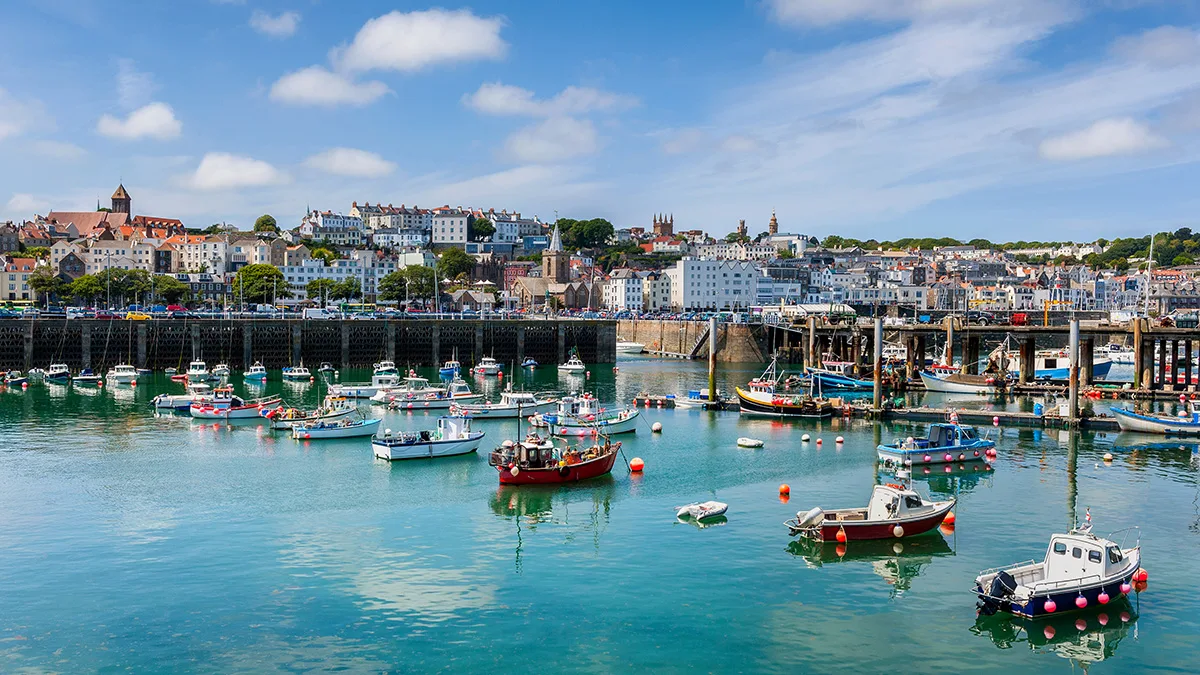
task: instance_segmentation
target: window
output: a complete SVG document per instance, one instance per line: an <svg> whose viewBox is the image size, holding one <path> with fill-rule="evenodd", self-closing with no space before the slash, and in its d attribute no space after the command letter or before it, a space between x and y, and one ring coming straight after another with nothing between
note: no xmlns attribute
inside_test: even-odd
<svg viewBox="0 0 1200 675"><path fill-rule="evenodd" d="M1089 562L1100 563L1102 559L1100 551L1093 550L1089 550L1088 555Z"/></svg>
<svg viewBox="0 0 1200 675"><path fill-rule="evenodd" d="M1066 547L1064 543L1060 542L1054 542L1053 549L1054 553L1062 555L1066 553Z"/></svg>
<svg viewBox="0 0 1200 675"><path fill-rule="evenodd" d="M1082 559L1082 549L1078 547L1072 548L1072 556L1077 559Z"/></svg>
<svg viewBox="0 0 1200 675"><path fill-rule="evenodd" d="M1109 562L1112 564L1116 564L1120 563L1123 559L1123 555L1119 548L1115 547L1109 547L1108 552Z"/></svg>

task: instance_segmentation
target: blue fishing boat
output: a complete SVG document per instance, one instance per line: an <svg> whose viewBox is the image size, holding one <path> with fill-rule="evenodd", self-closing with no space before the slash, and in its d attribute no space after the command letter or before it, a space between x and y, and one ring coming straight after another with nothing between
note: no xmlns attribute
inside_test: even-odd
<svg viewBox="0 0 1200 675"><path fill-rule="evenodd" d="M460 376L461 368L460 362L456 360L447 360L439 370L440 377L444 380L452 380L456 379Z"/></svg>
<svg viewBox="0 0 1200 675"><path fill-rule="evenodd" d="M979 437L973 427L952 423L937 423L930 426L928 438L914 438L898 439L892 444L877 445L878 459L886 465L903 466L985 460L989 451L995 447L995 442L989 439Z"/></svg>
<svg viewBox="0 0 1200 675"><path fill-rule="evenodd" d="M523 368L536 368L539 364L533 357L527 357L522 361L521 366Z"/></svg>
<svg viewBox="0 0 1200 675"><path fill-rule="evenodd" d="M812 380L812 384L815 389L821 391L831 390L852 391L867 391L872 390L874 385L873 380L860 379L852 377L848 374L854 366L849 362L826 362L823 368L808 367L805 372Z"/></svg>
<svg viewBox="0 0 1200 675"><path fill-rule="evenodd" d="M1200 435L1200 411L1189 403L1188 410L1180 412L1178 416L1159 414L1139 413L1130 408L1112 408L1111 411L1116 419L1120 428L1124 431L1129 431L1170 435Z"/></svg>

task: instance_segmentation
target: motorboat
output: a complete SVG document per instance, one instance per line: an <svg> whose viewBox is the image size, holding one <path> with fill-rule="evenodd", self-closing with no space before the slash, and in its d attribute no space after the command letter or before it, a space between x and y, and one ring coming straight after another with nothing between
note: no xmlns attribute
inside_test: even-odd
<svg viewBox="0 0 1200 675"><path fill-rule="evenodd" d="M611 472L621 445L606 438L591 447L556 447L550 439L545 439L534 433L519 442L507 440L490 454L487 462L498 471L500 485L557 484L573 482L595 478Z"/></svg>
<svg viewBox="0 0 1200 675"><path fill-rule="evenodd" d="M566 396L559 400L555 411L534 415L530 420L531 426L547 429L552 436L588 436L635 432L640 411L635 408L620 408L609 410L600 407L596 398L588 393L575 396Z"/></svg>
<svg viewBox="0 0 1200 675"><path fill-rule="evenodd" d="M232 387L226 386L215 389L210 397L200 397L193 401L189 408L191 416L198 419L217 419L224 420L261 418L261 411L276 405L280 402L280 396L275 396L252 399L247 399L234 395Z"/></svg>
<svg viewBox="0 0 1200 675"><path fill-rule="evenodd" d="M981 572L976 578L974 591L979 598L979 610L984 614L1004 612L1027 618L1038 618L1105 605L1130 593L1140 565L1140 537L1133 547L1127 548L1112 539L1118 534L1128 535L1137 533L1137 528L1130 528L1104 538L1093 533L1089 523L1064 534L1053 534L1042 561L1031 560Z"/></svg>
<svg viewBox="0 0 1200 675"><path fill-rule="evenodd" d="M857 540L896 539L921 535L938 527L956 502L955 498L945 501L927 501L909 487L891 483L874 486L867 507L824 511L818 507L805 512L798 512L795 518L785 522L792 536L798 535L818 540L844 542Z"/></svg>
<svg viewBox="0 0 1200 675"><path fill-rule="evenodd" d="M118 364L109 370L106 374L106 379L109 383L118 384L132 384L136 382L138 378L138 373L136 368L127 364Z"/></svg>
<svg viewBox="0 0 1200 675"><path fill-rule="evenodd" d="M583 361L576 355L573 353L566 363L560 364L558 368L559 373L576 374L584 374L587 372L587 368Z"/></svg>
<svg viewBox="0 0 1200 675"><path fill-rule="evenodd" d="M189 412L192 404L207 397L211 397L212 387L206 383L193 383L188 385L186 394L158 394L152 401L154 408L159 411L170 411Z"/></svg>
<svg viewBox="0 0 1200 675"><path fill-rule="evenodd" d="M1169 435L1185 435L1200 434L1200 411L1194 403L1189 400L1186 409L1179 412L1177 416L1162 414L1138 412L1131 408L1112 408L1111 412L1115 418L1121 430L1128 431Z"/></svg>
<svg viewBox="0 0 1200 675"><path fill-rule="evenodd" d="M399 386L400 378L398 374L377 374L372 376L370 383L354 383L332 384L329 388L330 393L351 398L371 398L383 390L389 390Z"/></svg>
<svg viewBox="0 0 1200 675"><path fill-rule="evenodd" d="M439 374L442 379L449 380L455 379L459 377L461 372L461 363L456 360L447 360L439 370Z"/></svg>
<svg viewBox="0 0 1200 675"><path fill-rule="evenodd" d="M698 523L710 519L714 519L725 515L728 509L728 504L716 501L707 501L705 502L689 504L681 507L676 507L676 516L679 520L684 521L690 520Z"/></svg>
<svg viewBox="0 0 1200 675"><path fill-rule="evenodd" d="M311 372L302 364L296 367L286 367L282 369L282 379L286 381L299 382L306 382L312 380Z"/></svg>
<svg viewBox="0 0 1200 675"><path fill-rule="evenodd" d="M103 382L103 378L98 374L94 372L91 368L84 368L72 378L72 382L77 385L86 386L101 386Z"/></svg>
<svg viewBox="0 0 1200 675"><path fill-rule="evenodd" d="M386 404L397 398L411 400L430 398L435 398L439 395L443 395L448 391L448 387L431 386L429 380L410 371L409 375L403 378L403 384L398 383L394 386L382 387L373 395L369 397L373 402ZM462 387L467 387L465 382L458 380ZM470 394L468 386L465 393ZM462 393L461 387L458 392Z"/></svg>
<svg viewBox="0 0 1200 675"><path fill-rule="evenodd" d="M502 365L491 357L482 357L477 365L474 367L473 372L477 375L489 376L500 375L502 371Z"/></svg>
<svg viewBox="0 0 1200 675"><path fill-rule="evenodd" d="M885 363L899 364L907 362L908 350L905 345L896 343L885 342L881 353L882 359Z"/></svg>
<svg viewBox="0 0 1200 675"><path fill-rule="evenodd" d="M1044 349L1036 351L1033 375L1035 379L1044 380L1067 380L1070 375L1070 362L1069 349ZM1101 352L1096 354L1093 359L1092 377L1095 381L1105 379L1112 367L1113 361ZM1008 361L1007 369L1011 372L1021 372L1021 356L1019 351L1013 350L1005 353L1005 357Z"/></svg>
<svg viewBox="0 0 1200 675"><path fill-rule="evenodd" d="M1135 354L1133 349L1114 343L1109 343L1100 350L1114 365L1135 365L1134 358Z"/></svg>
<svg viewBox="0 0 1200 675"><path fill-rule="evenodd" d="M217 378L210 373L205 362L197 360L190 362L186 374L187 381L192 382L206 382Z"/></svg>
<svg viewBox="0 0 1200 675"><path fill-rule="evenodd" d="M336 373L335 367L329 362L322 362L318 370L319 373L327 374L331 374Z"/></svg>
<svg viewBox="0 0 1200 675"><path fill-rule="evenodd" d="M373 375L400 375L396 365L393 361L383 360L374 364L373 365Z"/></svg>
<svg viewBox="0 0 1200 675"><path fill-rule="evenodd" d="M378 418L374 419L354 420L345 419L329 421L319 421L297 424L292 427L292 435L293 439L314 440L348 438L370 436L374 435L382 420Z"/></svg>
<svg viewBox="0 0 1200 675"><path fill-rule="evenodd" d="M460 378L448 383L446 388L425 387L424 390L409 391L403 388L389 392L382 392L371 399L374 402L385 401L393 410L431 410L446 409L455 410L462 404L481 400L483 395L472 392L468 384Z"/></svg>
<svg viewBox="0 0 1200 675"><path fill-rule="evenodd" d="M618 337L615 347L617 353L630 354L641 354L645 348L645 344L632 341L623 340Z"/></svg>
<svg viewBox="0 0 1200 675"><path fill-rule="evenodd" d="M533 369L537 368L539 364L537 360L531 357L526 357L521 363L521 368Z"/></svg>
<svg viewBox="0 0 1200 675"><path fill-rule="evenodd" d="M66 364L59 363L57 364L51 364L46 372L45 380L52 383L61 384L69 382L70 378L70 370Z"/></svg>
<svg viewBox="0 0 1200 675"><path fill-rule="evenodd" d="M164 369L164 373L168 375L172 376L177 374L177 369L173 367L168 367Z"/></svg>
<svg viewBox="0 0 1200 675"><path fill-rule="evenodd" d="M26 375L31 382L43 382L46 378L46 371L38 367L34 367L27 371Z"/></svg>
<svg viewBox="0 0 1200 675"><path fill-rule="evenodd" d="M973 427L954 423L938 423L930 425L927 438L915 438L911 436L904 439L897 439L891 444L881 444L877 446L879 461L885 464L896 466L908 466L981 460L986 460L990 450L995 449L995 442L987 438L980 438Z"/></svg>
<svg viewBox="0 0 1200 675"><path fill-rule="evenodd" d="M464 415L476 418L522 418L528 415L552 411L557 406L557 401L552 398L539 399L533 392L513 391L510 387L501 393L500 401L496 403L465 404L461 406Z"/></svg>
<svg viewBox="0 0 1200 675"><path fill-rule="evenodd" d="M220 378L230 376L230 367L226 364L220 363L212 368L211 373L214 376Z"/></svg>
<svg viewBox="0 0 1200 675"><path fill-rule="evenodd" d="M351 399L335 396L327 396L322 406L312 411L308 411L280 406L275 408L261 410L260 414L270 421L271 430L290 430L294 425L312 422L333 420L345 418L357 412L358 408Z"/></svg>
<svg viewBox="0 0 1200 675"><path fill-rule="evenodd" d="M668 394L667 398L673 401L674 407L678 409L687 409L702 408L707 404L711 403L708 388L703 388L696 390L689 390L685 396L678 396L674 394ZM717 399L721 399L721 392L717 391ZM829 414L833 414L831 405Z"/></svg>
<svg viewBox="0 0 1200 675"><path fill-rule="evenodd" d="M153 377L153 370L148 368L136 368L136 373L139 379Z"/></svg>
<svg viewBox="0 0 1200 675"><path fill-rule="evenodd" d="M262 363L256 361L251 367L244 372L243 379L248 382L261 383L265 382L268 375L267 370Z"/></svg>
<svg viewBox="0 0 1200 675"><path fill-rule="evenodd" d="M745 448L760 448L764 446L764 442L761 440L748 437L739 437L736 442L737 446Z"/></svg>
<svg viewBox="0 0 1200 675"><path fill-rule="evenodd" d="M748 382L746 390L737 386L736 391L739 402L740 412L747 415L762 415L766 416L820 418L833 416L834 410L832 403L823 397L814 397L809 393L780 391L779 381L782 377L777 368L777 360L773 358L766 370L758 377Z"/></svg>
<svg viewBox="0 0 1200 675"><path fill-rule="evenodd" d="M821 368L809 367L805 369L806 375L812 379L812 386L819 391L831 390L842 391L865 391L872 390L874 385L873 380L855 378L850 375L854 366L853 362L825 362Z"/></svg>
<svg viewBox="0 0 1200 675"><path fill-rule="evenodd" d="M3 381L4 384L10 387L20 387L29 383L29 378L21 373L20 371L14 370L4 374Z"/></svg>
<svg viewBox="0 0 1200 675"><path fill-rule="evenodd" d="M956 372L937 374L924 371L920 371L920 376L926 390L931 392L965 394L993 394L1004 391L1007 383L1004 377L990 374L984 375L975 375Z"/></svg>
<svg viewBox="0 0 1200 675"><path fill-rule="evenodd" d="M386 429L382 436L378 435L372 438L372 447L375 457L388 460L419 459L454 456L475 452L484 436L484 432L471 432L469 419L457 416L444 416L437 419L437 429L395 433L390 429Z"/></svg>

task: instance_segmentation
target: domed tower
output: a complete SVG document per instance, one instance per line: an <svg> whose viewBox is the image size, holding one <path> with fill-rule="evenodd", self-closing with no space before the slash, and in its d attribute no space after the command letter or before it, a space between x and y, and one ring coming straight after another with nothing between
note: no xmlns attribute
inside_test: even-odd
<svg viewBox="0 0 1200 675"><path fill-rule="evenodd" d="M115 213L120 213L131 214L131 198L121 183L111 197L111 211Z"/></svg>
<svg viewBox="0 0 1200 675"><path fill-rule="evenodd" d="M774 208L768 225L768 231L769 235L774 235L778 234L778 222L776 216Z"/></svg>

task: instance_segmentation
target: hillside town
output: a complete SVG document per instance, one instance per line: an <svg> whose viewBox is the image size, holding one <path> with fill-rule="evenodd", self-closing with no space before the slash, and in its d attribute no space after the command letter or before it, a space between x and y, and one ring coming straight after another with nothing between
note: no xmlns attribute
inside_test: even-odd
<svg viewBox="0 0 1200 675"><path fill-rule="evenodd" d="M1183 252L1150 265L1146 257L1113 258L1115 242L997 245L983 241L926 246L928 239L885 245L785 231L773 211L760 230L741 219L727 236L676 226L674 214L654 214L646 224L617 227L605 220L543 219L513 211L444 205L431 208L355 201L346 210L309 210L291 228L266 214L249 229L217 224L200 230L174 218L135 214L132 195L121 184L112 195L110 205L93 211L49 211L24 222L0 224L0 254L5 270L0 302L14 308L64 301L110 307L164 301L217 308L251 300L281 307L345 302L481 312L507 310L599 311L637 315L711 311L754 312L766 307L841 303L870 314L912 314L927 310L997 313L1060 311L1140 311L1163 315L1200 308L1193 253L1199 247L1188 229L1160 236Z"/></svg>

